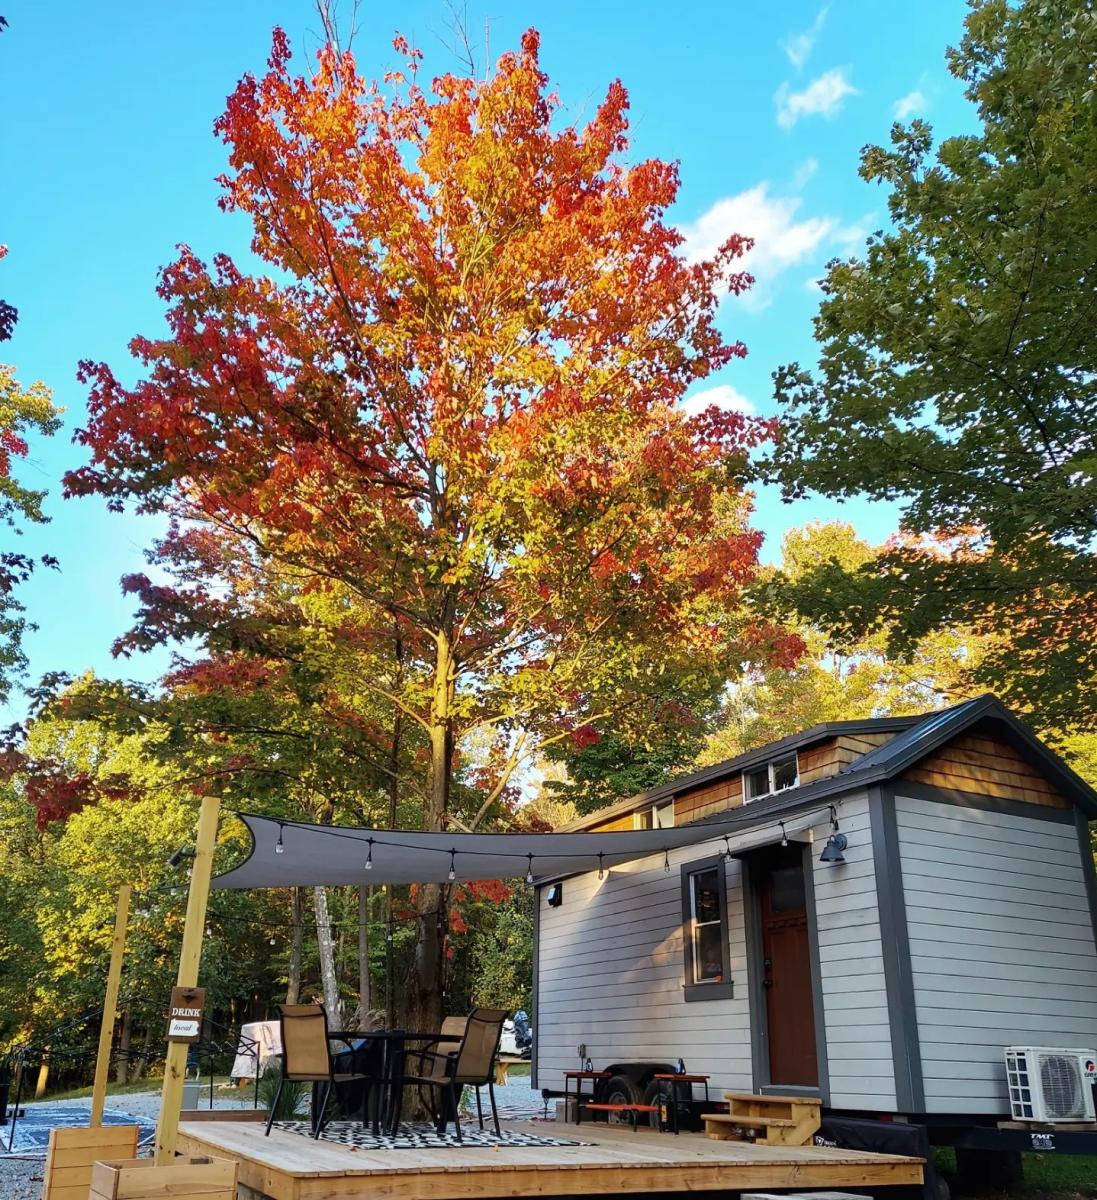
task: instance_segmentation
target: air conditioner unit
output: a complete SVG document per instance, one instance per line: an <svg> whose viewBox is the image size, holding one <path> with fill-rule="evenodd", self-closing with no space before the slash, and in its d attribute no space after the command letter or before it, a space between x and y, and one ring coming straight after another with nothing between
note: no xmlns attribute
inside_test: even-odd
<svg viewBox="0 0 1097 1200"><path fill-rule="evenodd" d="M1008 1087L1012 1113L1014 1120L1050 1123L1057 1122L1092 1122L1095 1118L1093 1087L1097 1074L1097 1054L1094 1050L1035 1047L1006 1047L1004 1052Z"/></svg>

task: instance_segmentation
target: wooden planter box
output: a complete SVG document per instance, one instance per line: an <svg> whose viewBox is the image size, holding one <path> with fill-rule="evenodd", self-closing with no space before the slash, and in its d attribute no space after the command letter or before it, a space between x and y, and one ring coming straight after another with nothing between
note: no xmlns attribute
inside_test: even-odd
<svg viewBox="0 0 1097 1200"><path fill-rule="evenodd" d="M93 1168L89 1200L235 1200L238 1164L232 1160L212 1157L178 1156L171 1165L156 1166L153 1160L126 1159L97 1162Z"/></svg>
<svg viewBox="0 0 1097 1200"><path fill-rule="evenodd" d="M102 1126L93 1128L54 1128L50 1133L44 1176L43 1200L87 1200L94 1164L105 1159L128 1159L136 1156L139 1130L137 1126Z"/></svg>

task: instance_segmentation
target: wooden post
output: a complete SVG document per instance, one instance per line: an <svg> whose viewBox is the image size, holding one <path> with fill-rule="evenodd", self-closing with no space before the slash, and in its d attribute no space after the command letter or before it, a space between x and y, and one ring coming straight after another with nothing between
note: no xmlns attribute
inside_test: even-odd
<svg viewBox="0 0 1097 1200"><path fill-rule="evenodd" d="M132 889L130 885L123 885L119 891L114 932L93 1086L90 1122L92 1128L101 1126L105 1104L111 1052L126 939Z"/></svg>
<svg viewBox="0 0 1097 1200"><path fill-rule="evenodd" d="M219 798L206 796L202 799L198 825L194 859L192 866L182 946L177 981L178 987L193 987L197 985L220 805ZM155 1148L155 1161L157 1165L171 1164L175 1153L189 1045L179 1042L169 1042L167 1054Z"/></svg>
<svg viewBox="0 0 1097 1200"><path fill-rule="evenodd" d="M45 1052L40 1063L39 1071L35 1088L35 1100L41 1099L44 1095L47 1087L49 1071L49 1054L52 1047L46 1047Z"/></svg>

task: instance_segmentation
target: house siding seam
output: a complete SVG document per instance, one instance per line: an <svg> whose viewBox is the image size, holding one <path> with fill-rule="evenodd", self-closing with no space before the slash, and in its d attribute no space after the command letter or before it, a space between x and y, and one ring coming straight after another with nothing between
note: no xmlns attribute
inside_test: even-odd
<svg viewBox="0 0 1097 1200"><path fill-rule="evenodd" d="M887 1112L897 1109L896 1089L882 938L868 796L862 791L842 797L840 809L841 830L849 840L843 864L820 863L818 853L812 853L814 903L826 1044L829 1102L832 1107Z"/></svg>
<svg viewBox="0 0 1097 1200"><path fill-rule="evenodd" d="M903 793L904 783L896 784L895 809L927 1112L1005 1114L1009 1112L1002 1051L1007 1044L1097 1047L1097 958L1085 860L1074 824L990 809L967 808Z"/></svg>

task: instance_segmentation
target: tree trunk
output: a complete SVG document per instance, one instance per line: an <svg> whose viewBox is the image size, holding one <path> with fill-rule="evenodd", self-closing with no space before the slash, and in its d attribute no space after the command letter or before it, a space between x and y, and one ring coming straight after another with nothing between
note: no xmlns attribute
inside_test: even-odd
<svg viewBox="0 0 1097 1200"><path fill-rule="evenodd" d="M397 1028L395 1000L393 925L394 909L394 889L392 883L385 885L385 999L386 1027L390 1030ZM402 745L403 713L399 707L394 707L393 722L388 761L388 796L389 802L388 829L396 830L400 780L399 775ZM398 692L403 683L403 644L398 621L394 630L394 652L396 663L394 689Z"/></svg>
<svg viewBox="0 0 1097 1200"><path fill-rule="evenodd" d="M336 976L330 917L328 909L327 891L323 886L314 887L314 901L319 952L322 990L330 1027L334 1029L342 1029L342 1016Z"/></svg>
<svg viewBox="0 0 1097 1200"><path fill-rule="evenodd" d="M373 1007L369 958L369 908L370 888L361 885L358 889L358 942L357 946L359 1003L358 1008L358 1028L363 1031L370 1029L370 1013Z"/></svg>
<svg viewBox="0 0 1097 1200"><path fill-rule="evenodd" d="M151 1053L153 1030L151 1025L147 1025L142 1042L142 1049L129 1074L131 1082L147 1077L149 1057Z"/></svg>
<svg viewBox="0 0 1097 1200"><path fill-rule="evenodd" d="M292 927L290 949L287 973L288 974L286 1000L287 1005L299 1003L302 968L303 931L304 913L304 895L301 887L294 887L292 891L291 914Z"/></svg>
<svg viewBox="0 0 1097 1200"><path fill-rule="evenodd" d="M122 1025L119 1039L118 1054L116 1065L116 1082L120 1085L127 1084L129 1077L129 1065L128 1056L132 1033L132 1017L130 1008L127 1006L123 1013Z"/></svg>
<svg viewBox="0 0 1097 1200"><path fill-rule="evenodd" d="M411 975L407 992L406 1026L413 1030L433 1031L440 1028L443 1012L442 962L446 922L442 910L445 890L437 884L426 884L419 887L416 898L417 938ZM438 633L430 725L431 772L429 797L424 809L423 830L434 832L443 829L447 814L453 750L451 708L454 666L450 643L445 633Z"/></svg>

